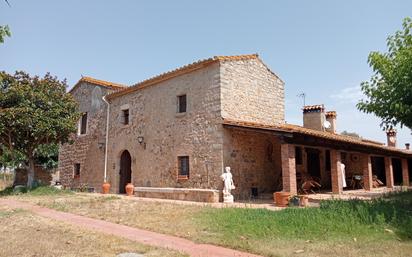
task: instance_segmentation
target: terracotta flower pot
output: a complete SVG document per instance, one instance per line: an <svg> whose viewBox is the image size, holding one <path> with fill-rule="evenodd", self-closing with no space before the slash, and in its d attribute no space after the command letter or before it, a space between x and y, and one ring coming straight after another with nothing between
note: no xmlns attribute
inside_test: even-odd
<svg viewBox="0 0 412 257"><path fill-rule="evenodd" d="M301 195L300 198L300 206L304 207L308 206L308 196L305 195Z"/></svg>
<svg viewBox="0 0 412 257"><path fill-rule="evenodd" d="M110 184L108 182L104 182L102 186L102 193L104 194L108 194L110 190Z"/></svg>
<svg viewBox="0 0 412 257"><path fill-rule="evenodd" d="M289 192L275 192L274 195L274 199L276 206L281 207L287 207L288 205L290 194Z"/></svg>
<svg viewBox="0 0 412 257"><path fill-rule="evenodd" d="M127 196L132 196L134 192L134 187L132 183L128 183L125 187L126 192Z"/></svg>

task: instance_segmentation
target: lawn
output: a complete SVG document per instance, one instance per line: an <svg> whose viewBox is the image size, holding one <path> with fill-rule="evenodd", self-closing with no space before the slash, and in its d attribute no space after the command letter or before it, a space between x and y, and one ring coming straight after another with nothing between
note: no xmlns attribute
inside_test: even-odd
<svg viewBox="0 0 412 257"><path fill-rule="evenodd" d="M156 202L116 196L104 196L96 194L84 194L62 193L58 195L30 192L29 193L14 197L52 208L162 233L188 238L197 242L210 243L251 252L267 256L288 256L300 254L307 256L407 256L412 252L412 192L406 192L390 195L383 198L367 202L354 200L348 201L332 201L322 202L320 208L290 208L280 211L273 211L262 209L216 208L205 206Z"/></svg>
<svg viewBox="0 0 412 257"><path fill-rule="evenodd" d="M23 210L14 210L0 205L0 256L5 257L13 256L28 257L40 256L45 257L113 257L118 254L128 252L143 253L147 256L169 257L176 256L184 256L179 253L173 251L151 247L113 236L85 230L59 222L35 215Z"/></svg>

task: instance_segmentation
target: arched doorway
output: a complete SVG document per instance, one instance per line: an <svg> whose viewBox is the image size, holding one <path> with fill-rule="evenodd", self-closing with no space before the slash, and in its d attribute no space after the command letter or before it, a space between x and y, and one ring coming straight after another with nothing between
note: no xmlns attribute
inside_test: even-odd
<svg viewBox="0 0 412 257"><path fill-rule="evenodd" d="M127 183L131 183L131 157L130 153L126 150L121 154L120 161L120 172L119 193L122 194L126 193L125 190L125 185L126 187Z"/></svg>

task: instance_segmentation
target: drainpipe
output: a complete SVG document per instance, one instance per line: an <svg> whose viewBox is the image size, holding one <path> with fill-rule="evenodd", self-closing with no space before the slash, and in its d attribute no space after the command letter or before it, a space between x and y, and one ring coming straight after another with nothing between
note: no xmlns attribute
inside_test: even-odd
<svg viewBox="0 0 412 257"><path fill-rule="evenodd" d="M108 142L109 124L110 104L109 103L106 99L106 95L101 99L107 104L106 125L105 143L105 154L104 171L104 181L106 184L107 180L107 167L108 149Z"/></svg>

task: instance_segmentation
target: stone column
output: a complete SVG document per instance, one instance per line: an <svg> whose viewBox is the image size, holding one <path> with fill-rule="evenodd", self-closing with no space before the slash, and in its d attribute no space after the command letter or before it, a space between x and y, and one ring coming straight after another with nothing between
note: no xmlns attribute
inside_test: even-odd
<svg viewBox="0 0 412 257"><path fill-rule="evenodd" d="M392 165L392 158L390 157L384 157L385 166L386 184L387 188L393 188L394 186L393 168Z"/></svg>
<svg viewBox="0 0 412 257"><path fill-rule="evenodd" d="M339 151L335 150L330 150L331 166L331 177L332 189L332 193L337 194L341 194L343 190L341 166L341 156Z"/></svg>
<svg viewBox="0 0 412 257"><path fill-rule="evenodd" d="M362 165L363 175L364 189L369 191L372 190L373 186L372 177L372 166L371 159L370 155L364 154L362 156Z"/></svg>
<svg viewBox="0 0 412 257"><path fill-rule="evenodd" d="M282 175L283 191L285 192L289 192L292 194L297 194L296 172L295 153L295 149L293 145L287 144L281 144L281 157L282 171Z"/></svg>
<svg viewBox="0 0 412 257"><path fill-rule="evenodd" d="M408 160L406 159L402 159L402 177L403 185L405 186L409 186L409 175L408 164Z"/></svg>

